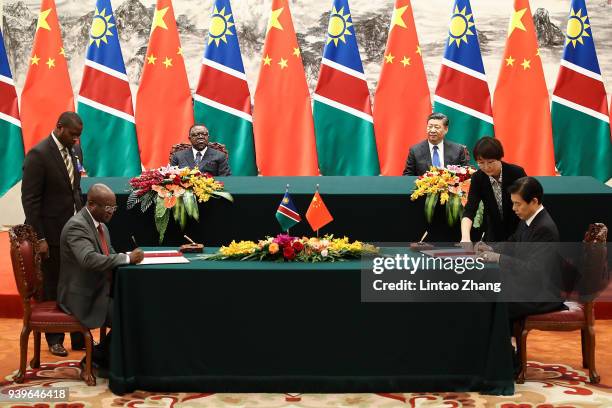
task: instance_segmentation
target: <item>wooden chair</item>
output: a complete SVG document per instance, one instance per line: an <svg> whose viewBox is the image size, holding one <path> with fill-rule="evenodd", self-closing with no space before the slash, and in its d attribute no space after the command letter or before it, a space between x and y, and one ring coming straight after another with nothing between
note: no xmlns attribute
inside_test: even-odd
<svg viewBox="0 0 612 408"><path fill-rule="evenodd" d="M526 345L527 336L530 330L555 331L570 331L581 330L581 336L582 366L589 369L589 378L591 383L596 384L600 382L600 377L597 373L595 365L595 332L594 328L595 320L593 304L594 300L592 295L589 300L581 302L564 302L569 310L564 310L529 316L522 321L517 323L514 328L517 345L517 351L520 358L521 368L517 378L517 384L523 384L525 380L527 358ZM585 250L582 255L588 263L589 273L598 273L605 274L607 265L607 251L606 247L607 235L607 226L599 223L590 225L585 237ZM588 293L594 293L590 289Z"/></svg>
<svg viewBox="0 0 612 408"><path fill-rule="evenodd" d="M38 368L40 364L40 353L41 333L53 333L80 332L85 336L86 358L85 370L81 372L81 379L91 386L96 385L96 379L92 372L92 359L93 341L89 329L81 325L74 317L62 311L57 305L55 301L42 301L42 286L41 259L37 246L37 236L30 225L17 225L10 229L9 234L11 248L10 253L16 283L23 306L23 325L20 337L20 369L13 379L17 383L22 383L25 377L29 335L33 331L34 343L34 355L30 363L31 368Z"/></svg>
<svg viewBox="0 0 612 408"><path fill-rule="evenodd" d="M169 162L171 161L172 157L176 152L184 150L191 149L192 145L189 143L177 143L179 144L174 144L171 148L169 156ZM214 149L223 152L229 159L229 153L225 145L217 142L208 142L208 146Z"/></svg>

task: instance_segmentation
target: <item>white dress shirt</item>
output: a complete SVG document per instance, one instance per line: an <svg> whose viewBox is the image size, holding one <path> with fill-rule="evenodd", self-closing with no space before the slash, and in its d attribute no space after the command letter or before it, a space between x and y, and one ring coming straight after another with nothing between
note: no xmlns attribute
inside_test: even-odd
<svg viewBox="0 0 612 408"><path fill-rule="evenodd" d="M440 167L444 168L445 167L444 160L444 148L443 141L442 141L437 145L435 145L428 141L429 148L430 152L430 156L432 164L433 166L433 155L434 151L433 147L438 145L438 152L440 163Z"/></svg>
<svg viewBox="0 0 612 408"><path fill-rule="evenodd" d="M536 216L544 209L543 205L540 205L538 209L536 211L530 218L526 220L526 225L529 226L533 221Z"/></svg>
<svg viewBox="0 0 612 408"><path fill-rule="evenodd" d="M196 155L199 151L200 152L202 156L202 160L208 147L206 146L201 152L192 147L192 150L194 162L196 162Z"/></svg>

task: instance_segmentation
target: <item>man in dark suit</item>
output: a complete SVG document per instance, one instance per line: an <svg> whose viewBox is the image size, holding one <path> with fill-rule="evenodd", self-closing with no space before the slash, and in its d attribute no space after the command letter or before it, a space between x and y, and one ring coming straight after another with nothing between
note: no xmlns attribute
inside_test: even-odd
<svg viewBox="0 0 612 408"><path fill-rule="evenodd" d="M110 188L103 184L94 184L89 190L86 205L66 223L61 233L61 269L58 287L58 306L66 312L74 315L87 328L111 327L112 303L110 290L113 270L120 265L139 263L144 257L143 251L137 248L129 254L116 254L112 246L108 229L105 224L109 222L117 208L115 195ZM105 340L94 348L93 361L102 368L108 368L110 335Z"/></svg>
<svg viewBox="0 0 612 408"><path fill-rule="evenodd" d="M206 172L214 176L231 176L231 171L229 167L227 155L220 151L208 146L209 138L209 133L206 127L200 124L195 124L190 129L189 134L189 138L192 148L179 151L173 154L169 165L183 167L198 167L201 172Z"/></svg>
<svg viewBox="0 0 612 408"><path fill-rule="evenodd" d="M508 238L507 243L496 245L496 253L489 246L477 244L476 248L482 255L485 262L495 262L499 264L506 286L506 297L512 299L522 298L526 301L508 303L509 318L513 321L531 315L566 309L561 299L560 262L557 245L560 239L556 224L542 204L543 190L542 186L534 177L521 177L509 187L513 210L520 220L516 231Z"/></svg>
<svg viewBox="0 0 612 408"><path fill-rule="evenodd" d="M449 120L446 115L439 113L433 113L428 117L427 126L427 140L419 143L410 148L409 153L403 175L408 176L419 176L424 174L433 165L437 167L445 167L449 165L467 165L469 161L469 155L465 146L445 140L445 136L448 132Z"/></svg>
<svg viewBox="0 0 612 408"><path fill-rule="evenodd" d="M43 293L44 300L56 300L60 265L60 234L65 223L82 207L80 183L80 175L72 148L79 138L83 127L80 117L74 112L64 112L59 117L56 127L49 136L32 148L26 155L23 167L22 194L22 204L26 218L25 222L34 228L39 239L39 248L42 255ZM63 345L64 334L46 334L46 338L51 354L65 357L68 353ZM73 349L82 349L84 345L81 333L73 333L71 337Z"/></svg>

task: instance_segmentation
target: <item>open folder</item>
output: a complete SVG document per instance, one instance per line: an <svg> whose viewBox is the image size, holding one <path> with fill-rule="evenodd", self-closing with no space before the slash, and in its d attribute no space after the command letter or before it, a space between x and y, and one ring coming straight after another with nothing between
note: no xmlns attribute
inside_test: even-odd
<svg viewBox="0 0 612 408"><path fill-rule="evenodd" d="M190 263L188 259L184 257L182 253L174 250L163 250L159 251L144 251L144 259L139 265L166 264Z"/></svg>

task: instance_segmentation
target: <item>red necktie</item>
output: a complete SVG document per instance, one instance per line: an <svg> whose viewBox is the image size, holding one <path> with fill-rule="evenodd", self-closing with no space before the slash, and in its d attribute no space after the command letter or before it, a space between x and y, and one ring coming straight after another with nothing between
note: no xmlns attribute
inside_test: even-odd
<svg viewBox="0 0 612 408"><path fill-rule="evenodd" d="M97 228L99 237L100 238L101 246L103 253L108 256L110 254L109 249L107 243L105 239L103 228L101 224L99 224Z"/></svg>

